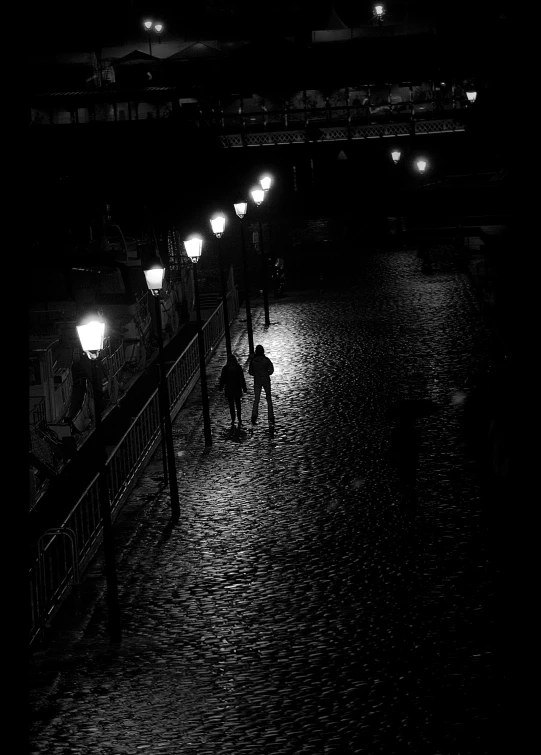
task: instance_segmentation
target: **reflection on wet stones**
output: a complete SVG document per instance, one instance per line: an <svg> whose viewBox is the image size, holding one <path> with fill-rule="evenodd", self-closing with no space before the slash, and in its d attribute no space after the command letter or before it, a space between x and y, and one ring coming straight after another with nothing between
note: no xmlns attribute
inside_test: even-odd
<svg viewBox="0 0 541 755"><path fill-rule="evenodd" d="M82 668L77 665L63 670L55 719L33 722L32 753L60 751L62 741L88 755L139 751L230 755L378 753L482 753L490 715L490 686L476 668L490 652L490 622L480 609L490 590L491 575L479 525L475 471L460 436L461 386L488 343L462 281L449 270L424 278L412 253L381 253L362 256L358 278L349 291L273 302L275 326L264 331L261 311L254 314L255 329L275 365L273 388L278 433L270 441L264 412L240 445L220 433L224 410L222 396L210 396L215 446L203 455L202 427L192 432L182 426L188 415L200 419L198 388L176 420L182 514L178 525L164 541L162 516L168 501L155 495L150 471L135 488L147 511L119 573L125 641L116 655ZM443 401L445 412L417 422L422 438L416 508L409 510L386 454L391 426L385 416L390 403L409 396ZM102 603L90 618L76 652L100 653L94 643L107 643ZM215 384L224 359L223 346L209 365L209 385ZM231 330L235 350L242 354L247 342L238 325ZM107 701L95 727L96 700ZM107 692L82 695L82 686Z"/></svg>

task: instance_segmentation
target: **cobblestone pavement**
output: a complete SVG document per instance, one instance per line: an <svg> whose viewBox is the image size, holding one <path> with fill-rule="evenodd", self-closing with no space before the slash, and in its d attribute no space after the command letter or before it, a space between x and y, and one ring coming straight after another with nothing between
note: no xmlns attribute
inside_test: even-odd
<svg viewBox="0 0 541 755"><path fill-rule="evenodd" d="M204 450L199 391L194 392L174 423L182 513L177 526L168 530L169 500L162 484L159 451L147 468L116 525L124 641L117 649L108 645L101 553L86 575L81 614L60 614L49 643L32 659L30 753L118 755L143 752L170 755L284 755L331 753L461 755L493 752L488 735L494 724L493 622L490 608L494 577L484 533L477 481L459 431L461 406L451 403L451 396L486 353L487 337L472 309L473 301L466 276L445 270L425 278L413 252L375 252L364 255L343 286L271 302L271 329L264 331L261 307L255 309L255 344L261 342L274 363L273 390L277 427L274 435L269 431L263 397L259 424L231 437L226 401L215 389L226 351L221 344L208 367L213 439L212 449ZM390 402L403 396L427 396L445 405L441 413L419 422L423 438L417 515L405 510L386 453L390 430L385 411ZM240 321L232 330L233 348L245 364L248 342ZM249 421L252 386L248 377L249 393L243 400L244 418Z"/></svg>

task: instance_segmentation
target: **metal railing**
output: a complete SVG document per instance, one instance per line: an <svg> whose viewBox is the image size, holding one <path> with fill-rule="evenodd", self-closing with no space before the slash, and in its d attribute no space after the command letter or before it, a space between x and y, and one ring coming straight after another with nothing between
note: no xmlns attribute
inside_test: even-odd
<svg viewBox="0 0 541 755"><path fill-rule="evenodd" d="M30 644L34 643L41 635L48 620L52 618L70 589L70 581L77 581L100 545L102 528L99 501L98 475L96 475L71 510L60 529L72 533L75 546L75 558L70 559L65 538L53 533L45 544L41 543L38 558L29 571L30 621ZM112 520L116 517L134 485L160 442L160 424L158 390L148 400L110 455L106 465ZM195 336L167 373L172 419L178 413L199 378L199 362L197 336ZM224 334L221 302L203 327L206 359ZM237 316L239 308L237 291L235 287L228 295L228 307L230 322Z"/></svg>

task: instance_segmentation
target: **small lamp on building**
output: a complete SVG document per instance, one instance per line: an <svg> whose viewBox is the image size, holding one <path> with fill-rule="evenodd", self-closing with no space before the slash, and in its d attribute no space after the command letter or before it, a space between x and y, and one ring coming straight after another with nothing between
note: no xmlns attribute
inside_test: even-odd
<svg viewBox="0 0 541 755"><path fill-rule="evenodd" d="M272 178L268 175L264 175L260 180L261 187L264 191L268 191L269 190L272 183Z"/></svg>
<svg viewBox="0 0 541 755"><path fill-rule="evenodd" d="M428 163L425 159L420 159L415 162L417 169L421 175L423 175L427 169Z"/></svg>
<svg viewBox="0 0 541 755"><path fill-rule="evenodd" d="M391 156L394 164L397 165L401 157L401 151L396 149L391 152Z"/></svg>
<svg viewBox="0 0 541 755"><path fill-rule="evenodd" d="M468 100L468 103L472 104L476 101L477 97L477 91L473 90L470 90L466 91L466 96Z"/></svg>

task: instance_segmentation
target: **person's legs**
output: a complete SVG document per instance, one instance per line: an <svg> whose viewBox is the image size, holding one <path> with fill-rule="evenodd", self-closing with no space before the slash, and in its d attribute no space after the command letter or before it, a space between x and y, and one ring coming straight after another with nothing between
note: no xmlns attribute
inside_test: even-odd
<svg viewBox="0 0 541 755"><path fill-rule="evenodd" d="M274 416L272 400L271 393L271 387L270 382L268 385L264 385L265 392L266 396L268 411L268 417L269 423L274 423Z"/></svg>
<svg viewBox="0 0 541 755"><path fill-rule="evenodd" d="M229 407L231 419L231 422L234 423L235 419L235 413L234 398L232 397L228 397L227 399Z"/></svg>
<svg viewBox="0 0 541 755"><path fill-rule="evenodd" d="M253 419L257 418L258 412L259 403L261 394L261 390L262 386L259 384L254 384L254 401L252 411L252 417Z"/></svg>
<svg viewBox="0 0 541 755"><path fill-rule="evenodd" d="M240 396L235 398L235 403L237 412L237 416L240 427L241 421L241 400Z"/></svg>

